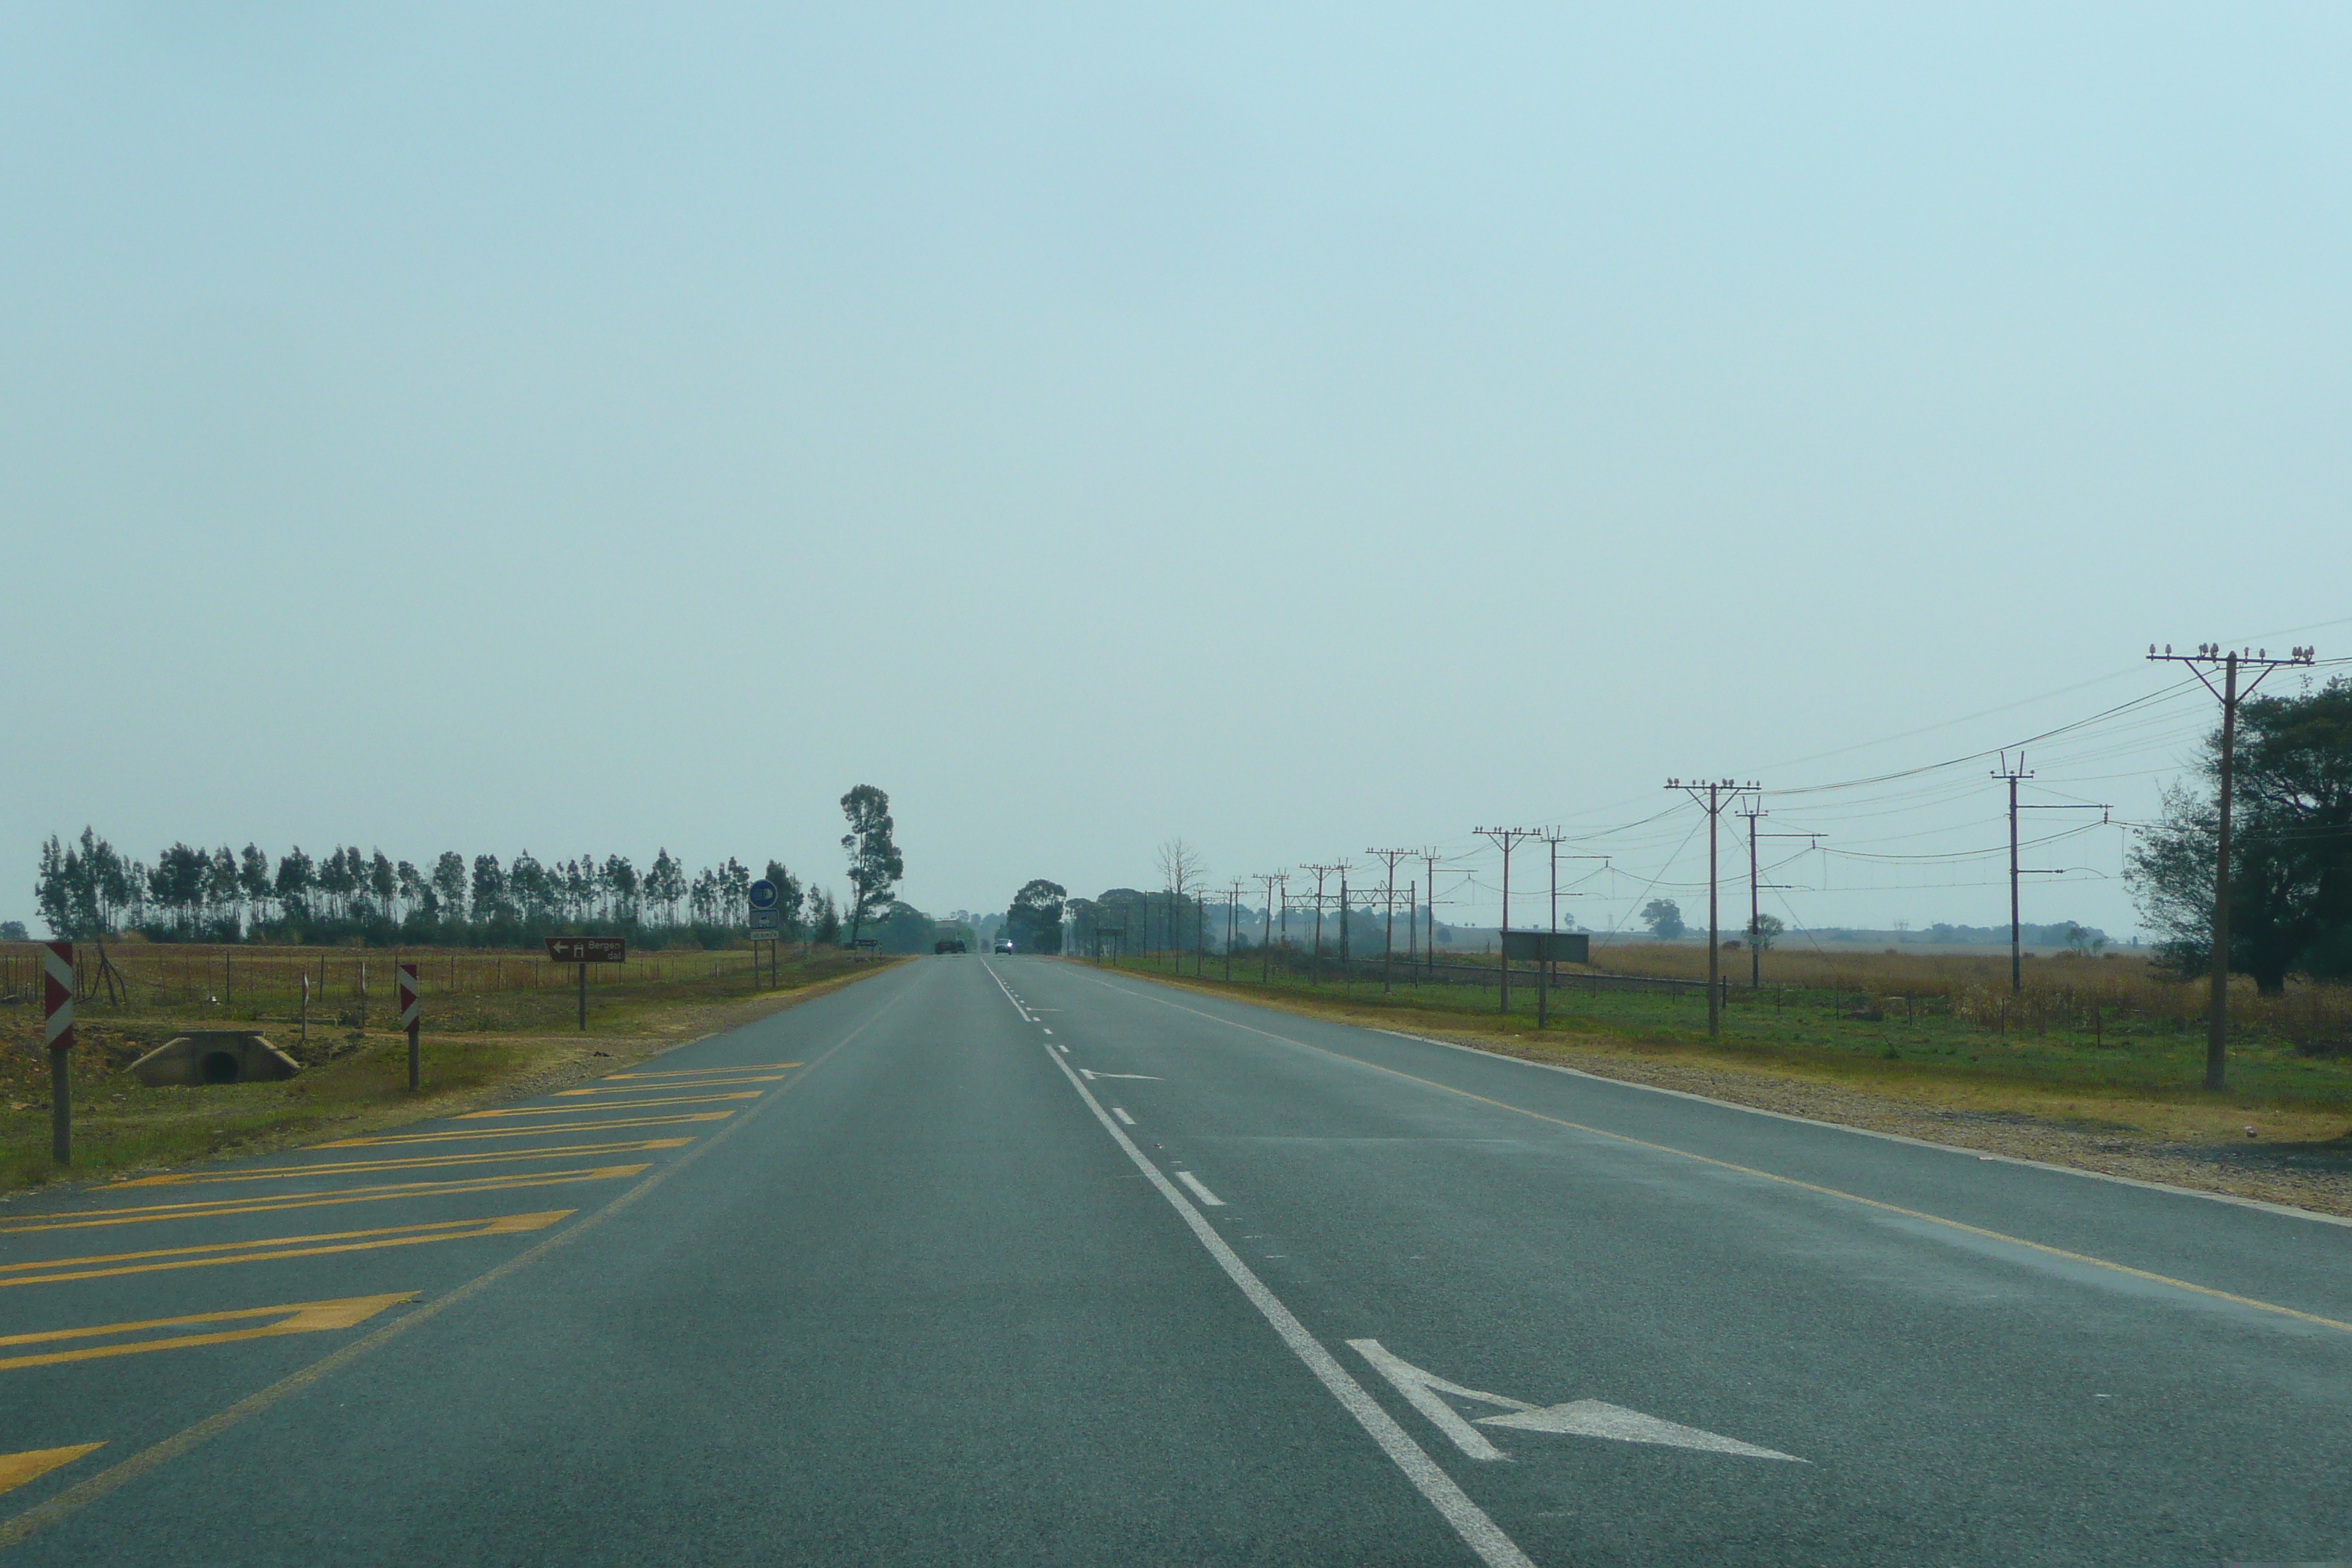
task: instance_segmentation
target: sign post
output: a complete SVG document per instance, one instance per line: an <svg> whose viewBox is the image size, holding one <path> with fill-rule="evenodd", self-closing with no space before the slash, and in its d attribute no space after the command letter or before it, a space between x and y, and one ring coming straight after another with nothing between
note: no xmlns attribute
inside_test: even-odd
<svg viewBox="0 0 2352 1568"><path fill-rule="evenodd" d="M748 923L753 946L755 984L758 977L760 944L768 943L770 989L774 987L777 978L776 960L781 937L782 919L778 889L772 881L763 878L752 882L747 890Z"/></svg>
<svg viewBox="0 0 2352 1568"><path fill-rule="evenodd" d="M421 1007L418 966L415 963L403 963L398 965L398 993L401 1010L401 1026L407 1035L409 1076L409 1088L413 1093L420 1088L420 1066L419 1037Z"/></svg>
<svg viewBox="0 0 2352 1568"><path fill-rule="evenodd" d="M583 1034L586 1027L586 989L587 967L590 963L625 963L626 946L625 938L584 936L581 937L551 937L544 939L549 959L557 963L574 962L578 967L578 1027Z"/></svg>
<svg viewBox="0 0 2352 1568"><path fill-rule="evenodd" d="M50 1054L52 1075L53 1158L58 1164L70 1164L70 1088L68 1055L75 1043L74 1026L75 973L73 943L67 941L44 943L45 1005L45 1042Z"/></svg>

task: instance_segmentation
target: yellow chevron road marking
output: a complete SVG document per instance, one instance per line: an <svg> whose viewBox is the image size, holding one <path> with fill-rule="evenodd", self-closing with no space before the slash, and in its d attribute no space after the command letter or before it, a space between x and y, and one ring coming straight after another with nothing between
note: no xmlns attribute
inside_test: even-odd
<svg viewBox="0 0 2352 1568"><path fill-rule="evenodd" d="M75 1211L53 1215L30 1215L0 1222L0 1235L221 1216L393 1199L461 1195L634 1176L650 1168L640 1163L457 1181L413 1183L248 1199L224 1199L126 1208Z"/></svg>
<svg viewBox="0 0 2352 1568"><path fill-rule="evenodd" d="M525 1233L547 1228L576 1211L565 1209L510 1215L187 1247L0 1265L0 1289L23 1285L66 1282L142 1273L310 1257L500 1235Z"/></svg>
<svg viewBox="0 0 2352 1568"><path fill-rule="evenodd" d="M297 1333L338 1330L356 1326L393 1305L415 1299L414 1291L282 1305L0 1337L0 1349L266 1318L280 1320L262 1327L205 1333L159 1336L121 1343L0 1358L0 1371L110 1358L155 1351L225 1343Z"/></svg>
<svg viewBox="0 0 2352 1568"><path fill-rule="evenodd" d="M171 1173L112 1184L104 1190L108 1192L130 1188L290 1179L400 1170L416 1170L467 1165L666 1150L683 1147L693 1139L677 1137L509 1152L490 1152L341 1162L214 1173Z"/></svg>
<svg viewBox="0 0 2352 1568"><path fill-rule="evenodd" d="M652 1117L572 1122L514 1129L418 1132L355 1137L311 1146L315 1149L385 1147L451 1142L562 1135L578 1131L703 1123L725 1119L736 1113L733 1110L713 1111L688 1112ZM630 1109L625 1106L576 1108L583 1114L604 1109Z"/></svg>

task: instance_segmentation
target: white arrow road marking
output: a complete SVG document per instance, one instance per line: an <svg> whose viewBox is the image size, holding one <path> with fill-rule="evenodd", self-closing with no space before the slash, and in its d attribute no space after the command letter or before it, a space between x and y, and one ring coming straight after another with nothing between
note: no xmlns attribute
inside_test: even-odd
<svg viewBox="0 0 2352 1568"><path fill-rule="evenodd" d="M1500 1460L1507 1457L1436 1395L1435 1390L1517 1410L1533 1409L1517 1401L1462 1387L1404 1363L1387 1351L1376 1340L1365 1339L1348 1342L1419 1411L1433 1422L1472 1459Z"/></svg>
<svg viewBox="0 0 2352 1568"><path fill-rule="evenodd" d="M1173 1173L1177 1180L1184 1184L1205 1206L1225 1206L1223 1200L1218 1197L1190 1172L1179 1170Z"/></svg>
<svg viewBox="0 0 2352 1568"><path fill-rule="evenodd" d="M1807 1463L1791 1456L1596 1400L1580 1400L1543 1408L1481 1418L1480 1425L1594 1436L1626 1442L1681 1447L1782 1461Z"/></svg>
<svg viewBox="0 0 2352 1568"><path fill-rule="evenodd" d="M1593 1436L1618 1441L1679 1447L1805 1464L1807 1460L1597 1400L1580 1400L1545 1407L1456 1384L1401 1361L1374 1340L1349 1341L1402 1395L1474 1459L1501 1459L1508 1458L1439 1397L1440 1393L1507 1408L1507 1414L1479 1418L1477 1424L1531 1431Z"/></svg>
<svg viewBox="0 0 2352 1568"><path fill-rule="evenodd" d="M1154 1075L1123 1074L1117 1073L1097 1072L1087 1069L1078 1069L1084 1078L1089 1080L1105 1079L1134 1079L1152 1081L1163 1081Z"/></svg>
<svg viewBox="0 0 2352 1568"><path fill-rule="evenodd" d="M1134 1119L1120 1107L1113 1106L1109 1108L1122 1124L1130 1127L1137 1125Z"/></svg>

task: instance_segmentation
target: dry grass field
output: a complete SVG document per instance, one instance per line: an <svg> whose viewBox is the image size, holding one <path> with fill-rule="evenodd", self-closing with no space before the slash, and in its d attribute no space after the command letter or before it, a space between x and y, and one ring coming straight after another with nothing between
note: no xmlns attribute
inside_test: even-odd
<svg viewBox="0 0 2352 1568"><path fill-rule="evenodd" d="M576 970L532 952L428 951L414 955L423 967L422 1092L407 1091L405 1038L397 1030L394 956L381 951L109 944L113 992L88 946L72 1058L76 1163L62 1173L48 1160L50 1074L42 1039L36 951L19 943L0 950L0 1191L67 1176L91 1177L274 1147L331 1131L349 1133L452 1112L494 1098L536 1092L745 1021L883 966L829 949L785 952L772 984L747 951L633 953L625 964L592 966L587 1030L577 1028ZM143 1087L124 1069L148 1050L195 1027L254 1029L302 1063L304 1071L287 1082L164 1088ZM302 980L310 980L306 1027Z"/></svg>

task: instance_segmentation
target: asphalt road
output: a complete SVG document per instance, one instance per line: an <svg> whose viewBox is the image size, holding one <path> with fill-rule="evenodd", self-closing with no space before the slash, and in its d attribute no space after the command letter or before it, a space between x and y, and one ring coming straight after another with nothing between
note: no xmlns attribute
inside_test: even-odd
<svg viewBox="0 0 2352 1568"><path fill-rule="evenodd" d="M923 960L571 1093L300 1153L0 1206L0 1552L23 1563L2193 1563L2352 1560L2352 1228L1814 1125L1203 997L1072 963L972 956Z"/></svg>

